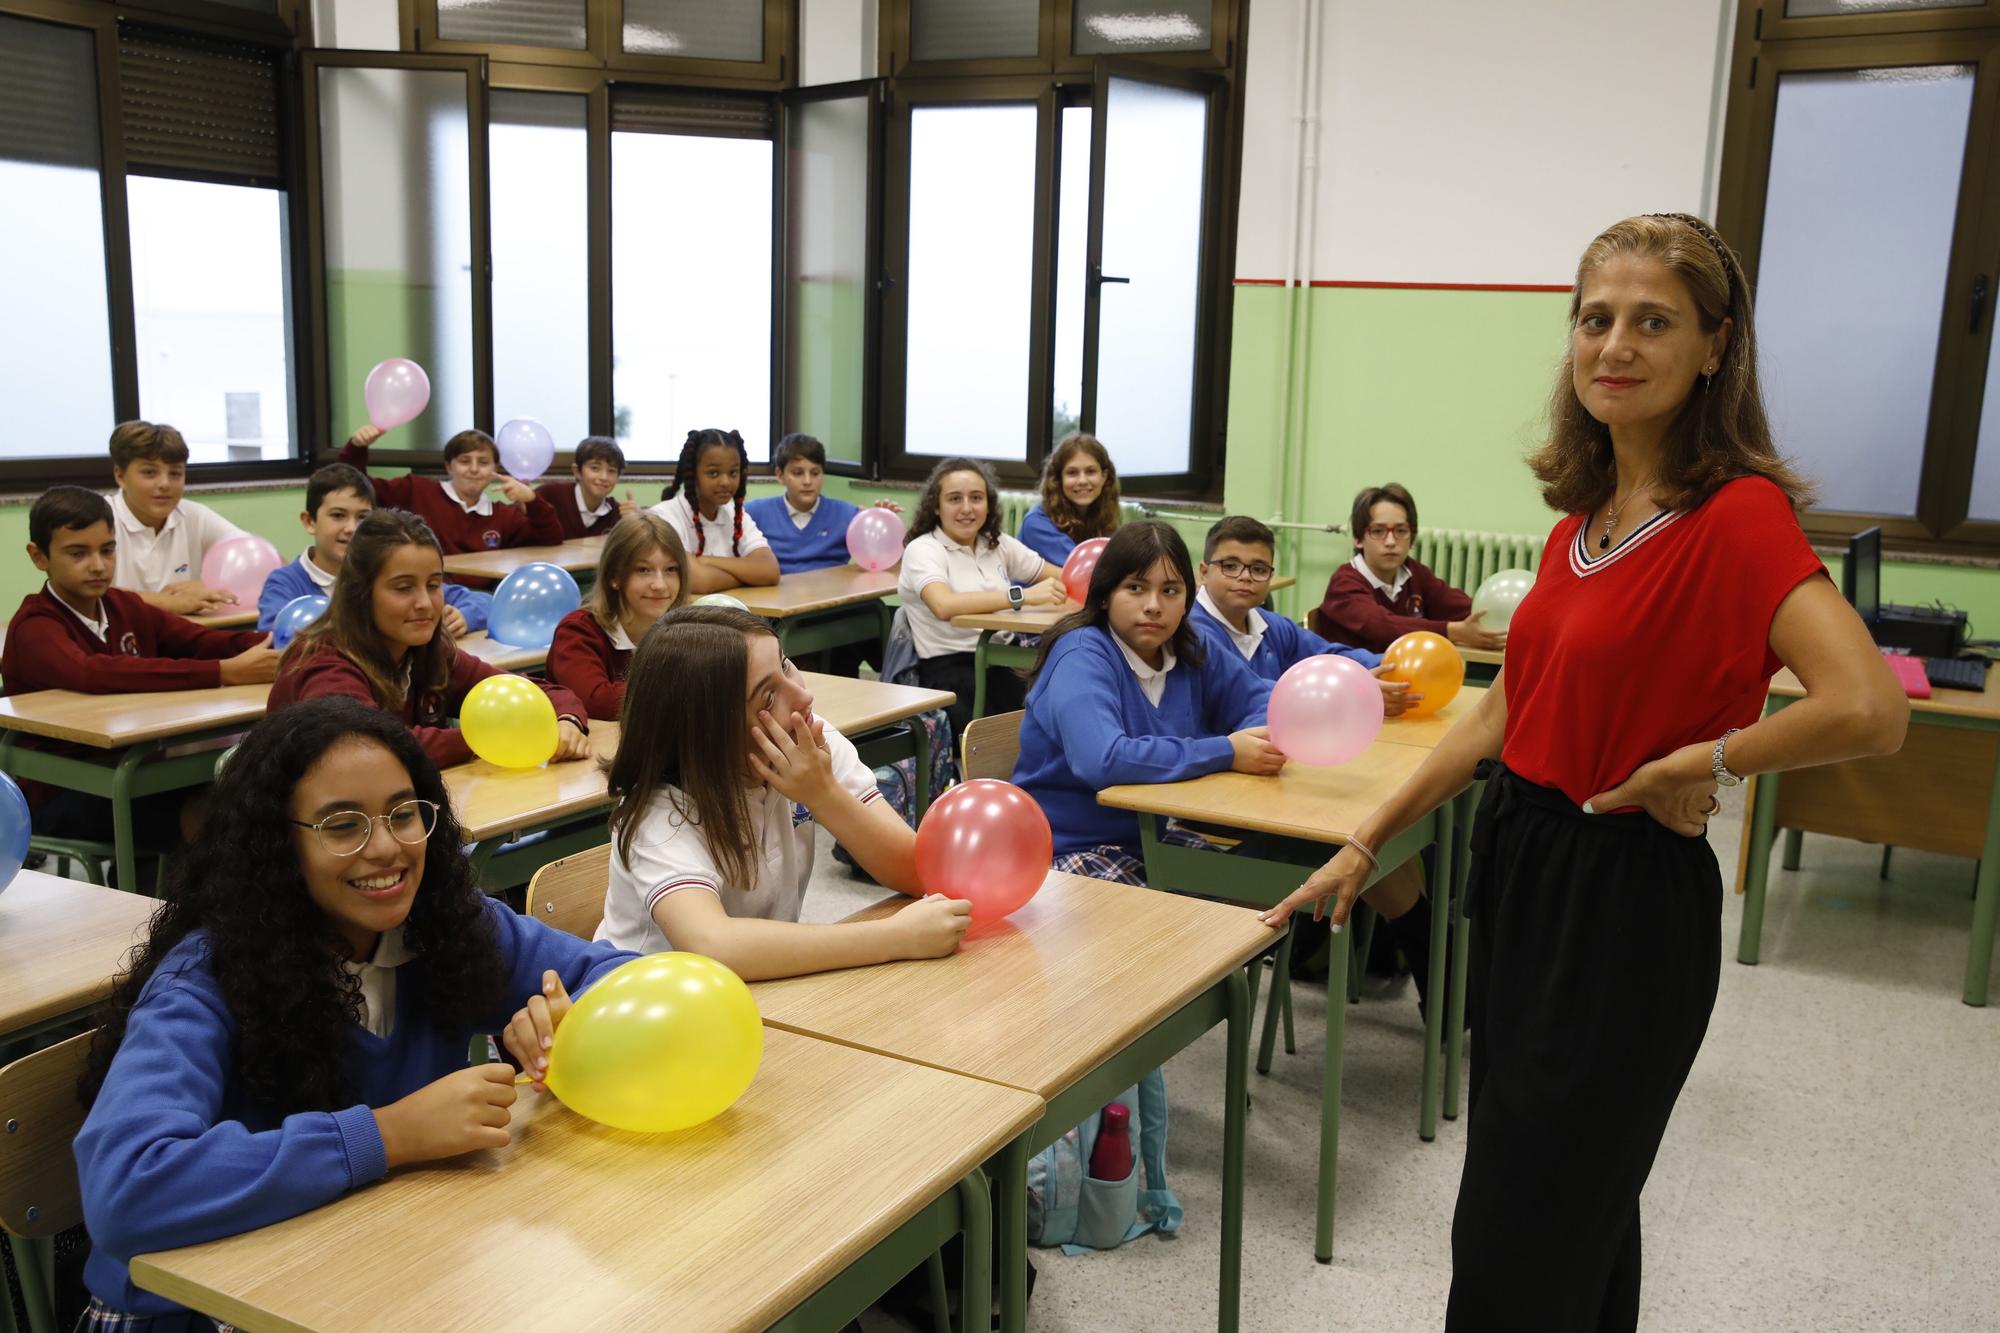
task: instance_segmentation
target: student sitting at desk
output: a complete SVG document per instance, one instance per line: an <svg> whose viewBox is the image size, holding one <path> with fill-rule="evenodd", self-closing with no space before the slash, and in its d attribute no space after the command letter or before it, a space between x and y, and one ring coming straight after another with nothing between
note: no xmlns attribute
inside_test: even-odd
<svg viewBox="0 0 2000 1333"><path fill-rule="evenodd" d="M779 582L780 564L757 522L746 513L748 458L739 432L704 429L690 431L660 504L650 509L672 525L692 559L692 593L699 595L740 586L770 586Z"/></svg>
<svg viewBox="0 0 2000 1333"><path fill-rule="evenodd" d="M451 638L439 631L444 610L442 556L438 540L421 518L399 509L372 510L357 527L332 590L329 610L297 636L285 652L267 704L272 713L300 700L336 695L353 698L399 715L417 736L434 763L445 766L467 762L474 756L459 730L450 724L467 694L478 682L502 673L471 654L458 651ZM539 681L559 717L557 761L588 758L586 710L574 694L553 682Z"/></svg>
<svg viewBox="0 0 2000 1333"><path fill-rule="evenodd" d="M332 463L315 470L308 479L305 510L300 516L303 527L312 535L313 543L295 562L270 573L258 600L258 630L269 631L282 608L297 597L329 594L355 529L373 507L374 493L369 478L346 463ZM458 584L448 582L444 588L445 607L442 624L447 634L458 638L485 628L492 596Z"/></svg>
<svg viewBox="0 0 2000 1333"><path fill-rule="evenodd" d="M550 545L562 541L562 529L555 509L522 481L498 473L498 446L485 432L470 428L455 434L446 444L442 454L448 476L443 480L410 476L372 479L376 504L415 513L431 528L445 553L456 554L524 545ZM371 426L362 426L339 452L338 460L367 473L369 446L384 433ZM488 491L497 486L507 503L496 503Z"/></svg>
<svg viewBox="0 0 2000 1333"><path fill-rule="evenodd" d="M270 681L279 660L265 636L254 632L215 630L146 603L139 595L113 586L118 552L112 505L96 492L74 486L56 486L39 497L29 512L29 558L46 576L45 588L27 597L9 622L0 667L6 696L54 688L100 694L193 689ZM113 825L109 799L26 780L20 784L30 804L34 831L47 837L103 839ZM185 792L138 798L133 805L139 844L150 849L170 848L180 842ZM57 752L84 751L25 736L17 744Z"/></svg>
<svg viewBox="0 0 2000 1333"><path fill-rule="evenodd" d="M592 718L616 721L621 715L633 647L660 616L688 601L689 560L672 526L655 514L644 511L622 520L606 539L589 602L558 622L547 657L546 676L582 699Z"/></svg>
<svg viewBox="0 0 2000 1333"><path fill-rule="evenodd" d="M1350 562L1335 569L1319 609L1321 633L1379 653L1404 634L1421 630L1440 633L1462 648L1504 651L1506 631L1487 630L1480 624L1484 612L1472 612L1470 596L1439 578L1410 555L1418 531L1415 500L1403 486L1393 483L1362 489L1353 502L1349 528L1356 551Z"/></svg>
<svg viewBox="0 0 2000 1333"><path fill-rule="evenodd" d="M613 495L626 464L625 456L614 438L590 435L577 445L571 465L572 479L543 481L534 492L551 506L560 522L562 541L608 534L622 518L638 512L640 507L631 500L629 490L622 502Z"/></svg>
<svg viewBox="0 0 2000 1333"><path fill-rule="evenodd" d="M780 440L772 455L772 467L784 486L784 493L746 502L744 510L768 542L784 574L845 566L851 561L846 542L847 530L860 509L854 503L822 495L826 457L823 444L813 436L794 432ZM901 506L885 498L874 505L900 514Z"/></svg>
<svg viewBox="0 0 2000 1333"><path fill-rule="evenodd" d="M129 971L120 977L92 1046L85 1096L93 1105L74 1146L91 1251L83 1273L92 1298L82 1329L213 1327L186 1309L134 1285L127 1266L134 1255L236 1235L311 1211L404 1166L506 1145L516 1089L512 1064L466 1065L474 1036L501 1035L507 1054L538 1081L571 998L633 956L570 936L518 914L478 890L460 848L464 840L440 773L411 734L385 714L345 699L319 699L259 723L221 773L208 816Z"/></svg>
<svg viewBox="0 0 2000 1333"><path fill-rule="evenodd" d="M1109 536L1120 524L1120 494L1117 473L1106 448L1093 436L1078 432L1067 435L1047 457L1040 484L1041 501L1024 516L1018 535L1023 544L1060 568L1078 543L1089 539Z"/></svg>
<svg viewBox="0 0 2000 1333"><path fill-rule="evenodd" d="M184 498L188 449L181 433L171 425L135 420L119 424L110 435L109 449L117 492L110 498L120 555L114 587L140 594L149 605L185 615L195 615L235 606L235 597L226 591L208 588L200 582L203 560L210 546L243 532L208 506Z"/></svg>
<svg viewBox="0 0 2000 1333"><path fill-rule="evenodd" d="M970 922L969 903L922 894L914 865L915 832L881 799L872 774L845 735L812 714L813 696L765 620L721 606L689 606L670 612L641 641L633 659L620 744L609 770L613 856L599 940L646 952L682 949L715 958L749 981L953 953ZM860 923L808 924L798 920L814 857L815 823L822 823L880 884L916 899L885 919Z"/></svg>

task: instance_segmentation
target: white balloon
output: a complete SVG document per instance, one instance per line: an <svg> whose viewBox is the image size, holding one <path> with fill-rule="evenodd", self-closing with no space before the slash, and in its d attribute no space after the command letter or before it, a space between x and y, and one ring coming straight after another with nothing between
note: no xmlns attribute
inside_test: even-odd
<svg viewBox="0 0 2000 1333"><path fill-rule="evenodd" d="M1529 571L1510 569L1496 572L1483 581L1473 599L1472 609L1475 614L1483 611L1485 615L1480 623L1483 628L1498 631L1507 629L1515 610L1534 585L1535 575Z"/></svg>

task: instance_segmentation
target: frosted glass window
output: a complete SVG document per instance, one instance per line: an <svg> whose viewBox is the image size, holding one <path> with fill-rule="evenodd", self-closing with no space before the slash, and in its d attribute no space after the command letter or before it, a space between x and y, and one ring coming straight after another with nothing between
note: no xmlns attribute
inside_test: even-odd
<svg viewBox="0 0 2000 1333"><path fill-rule="evenodd" d="M1066 107L1061 111L1055 269L1054 342L1051 447L1069 433L1080 429L1082 409L1083 349L1086 316L1088 223L1093 109L1087 105Z"/></svg>
<svg viewBox="0 0 2000 1333"><path fill-rule="evenodd" d="M1973 519L2000 520L2000 337L1990 333L1992 317L1990 307L1987 316L1989 331L1989 355L1982 402L1982 413L1977 441L1977 454L1969 513Z"/></svg>
<svg viewBox="0 0 2000 1333"><path fill-rule="evenodd" d="M1212 0L1186 0L1182 3L1135 3L1131 0L1075 0L1072 45L1078 54L1104 54L1208 51L1212 45Z"/></svg>
<svg viewBox="0 0 2000 1333"><path fill-rule="evenodd" d="M904 447L910 454L1024 460L1028 425L1037 115L1032 102L917 108L912 111L910 133L910 195Z"/></svg>
<svg viewBox="0 0 2000 1333"><path fill-rule="evenodd" d="M1942 307L1974 78L1971 68L1956 66L1785 74L1779 85L1757 291L1761 373L1777 445L1797 458L1821 485L1819 504L1828 509L1891 515L1914 514L1927 431Z"/></svg>
<svg viewBox="0 0 2000 1333"><path fill-rule="evenodd" d="M1123 475L1183 473L1189 466L1194 396L1208 98L1200 92L1115 78L1109 81L1106 107L1102 258L1103 277L1125 280L1100 284L1094 433L1107 444Z"/></svg>
<svg viewBox="0 0 2000 1333"><path fill-rule="evenodd" d="M929 61L1033 57L1040 52L1041 0L910 0L911 59Z"/></svg>
<svg viewBox="0 0 2000 1333"><path fill-rule="evenodd" d="M116 417L111 366L94 43L91 31L0 16L0 201L0 312L0 402L0 457L100 454Z"/></svg>
<svg viewBox="0 0 2000 1333"><path fill-rule="evenodd" d="M1982 0L1786 0L1785 13L1787 17L1839 16L1899 11L1912 11L1978 7Z"/></svg>
<svg viewBox="0 0 2000 1333"><path fill-rule="evenodd" d="M757 62L764 60L764 0L624 0L622 45L625 52L686 58Z"/></svg>
<svg viewBox="0 0 2000 1333"><path fill-rule="evenodd" d="M437 0L438 36L445 40L582 50L586 48L586 0Z"/></svg>
<svg viewBox="0 0 2000 1333"><path fill-rule="evenodd" d="M429 406L414 422L390 432L384 447L438 449L451 435L474 424L471 195L466 75L453 71L328 67L319 70L330 398L335 441L343 440L367 419L363 391L368 370L385 358L406 357L425 367L432 388Z"/></svg>
<svg viewBox="0 0 2000 1333"><path fill-rule="evenodd" d="M772 145L769 140L618 132L612 134L613 385L616 431L630 460L673 460L691 428L739 429L753 461L769 458L771 397Z"/></svg>
<svg viewBox="0 0 2000 1333"><path fill-rule="evenodd" d="M803 102L790 111L787 238L789 374L786 427L815 435L825 445L829 459L858 463L862 459L867 332L866 315L871 278L868 268L869 99L862 96Z"/></svg>
<svg viewBox="0 0 2000 1333"><path fill-rule="evenodd" d="M540 419L563 449L589 434L589 330L587 100L584 95L494 90L489 101L491 300L494 412L495 426L520 416Z"/></svg>
<svg viewBox="0 0 2000 1333"><path fill-rule="evenodd" d="M174 424L186 438L192 462L255 461L293 456L286 278L285 199L277 190L131 175L127 180L133 290L141 417Z"/></svg>

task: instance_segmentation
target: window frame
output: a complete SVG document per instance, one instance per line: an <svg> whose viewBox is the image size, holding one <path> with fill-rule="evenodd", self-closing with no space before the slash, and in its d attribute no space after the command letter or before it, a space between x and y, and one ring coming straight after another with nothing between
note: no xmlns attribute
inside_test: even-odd
<svg viewBox="0 0 2000 1333"><path fill-rule="evenodd" d="M1764 40L1780 41L1829 37L1872 37L1914 32L1938 32L2000 25L2000 0L1978 0L1977 4L1949 8L1888 10L1837 15L1786 16L1786 0L1767 0L1769 15L1760 17L1761 11L1754 11L1751 20L1752 33Z"/></svg>
<svg viewBox="0 0 2000 1333"><path fill-rule="evenodd" d="M1987 9L1922 11L1771 21L1756 6L1739 11L1724 132L1717 225L1739 251L1752 292L1756 291L1779 86L1783 74L1955 63L1974 67L1975 79L1946 276L1915 515L1897 516L1814 508L1800 517L1813 540L1834 545L1869 527L1881 527L1886 548L1905 553L2000 555L2000 522L1968 518L1985 371L1994 326L1992 282L2000 273L2000 171L1990 161L2000 149L2000 11L2000 4L1987 0ZM1973 278L1984 273L1989 292L1980 328L1971 331ZM1913 17L1961 16L1917 31ZM1962 20L1966 12L1980 17L1984 30Z"/></svg>
<svg viewBox="0 0 2000 1333"><path fill-rule="evenodd" d="M979 78L1025 74L1091 74L1096 61L1137 60L1152 66L1227 70L1233 62L1243 0L1212 0L1210 47L1200 51L1143 53L1137 52L1078 53L1074 48L1075 0L1041 0L1041 38L1035 56L918 61L913 57L912 9L921 0L880 0L878 31L878 68L889 78Z"/></svg>
<svg viewBox="0 0 2000 1333"><path fill-rule="evenodd" d="M440 37L437 0L399 0L400 30L406 51L482 55L497 63L622 72L656 76L686 86L722 86L771 91L783 90L796 66L797 22L793 0L763 0L764 60L752 62L628 53L622 49L625 0L585 0L585 47L581 50L527 45L450 40Z"/></svg>

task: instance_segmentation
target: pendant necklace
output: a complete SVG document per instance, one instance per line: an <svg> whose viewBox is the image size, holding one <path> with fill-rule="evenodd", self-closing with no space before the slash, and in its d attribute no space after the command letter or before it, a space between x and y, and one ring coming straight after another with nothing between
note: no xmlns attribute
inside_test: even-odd
<svg viewBox="0 0 2000 1333"><path fill-rule="evenodd" d="M1604 529L1598 544L1600 551L1608 549L1611 543L1611 535L1618 516L1622 510L1639 491L1652 483L1652 479L1648 478L1630 491L1624 500L1613 506L1608 506L1604 522Z"/></svg>

